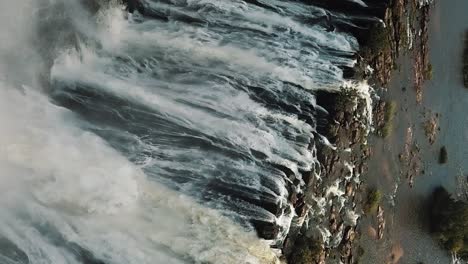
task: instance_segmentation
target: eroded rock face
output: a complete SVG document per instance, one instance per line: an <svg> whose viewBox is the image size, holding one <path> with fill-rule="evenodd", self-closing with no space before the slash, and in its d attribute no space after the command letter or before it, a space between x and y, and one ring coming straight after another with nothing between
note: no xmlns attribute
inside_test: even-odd
<svg viewBox="0 0 468 264"><path fill-rule="evenodd" d="M280 232L279 227L276 223L267 222L263 221L252 220L252 223L257 231L258 236L264 239L269 240L273 240L277 238L279 233Z"/></svg>
<svg viewBox="0 0 468 264"><path fill-rule="evenodd" d="M374 124L376 128L381 128L384 126L385 122L385 111L387 103L386 101L380 100L376 105L376 106L374 109L374 114L373 116L374 120Z"/></svg>
<svg viewBox="0 0 468 264"><path fill-rule="evenodd" d="M371 79L372 83L382 86L386 86L397 66L395 62L400 55L409 52L414 65L414 88L417 94L416 100L420 102L422 98L422 85L424 80L428 78L429 65L427 40L428 6L420 6L416 0L402 1L404 0L388 1L373 1L372 10L378 10L379 16L387 26L383 31L384 41L378 44L385 44L385 47L378 47L368 54L359 54L358 63L363 68L356 71L356 75ZM360 160L371 155L370 150L361 145L367 134L362 130L354 118L355 112L345 103L334 109L328 109L330 124L320 127L318 132L327 137L331 143L339 149L349 148L353 154L360 153L360 157L353 155L348 156L339 154L325 146L320 146L318 156L321 163L321 179L310 186L308 193L318 201L328 201L323 190L328 183L344 176L348 170L343 164L347 161L355 166L350 170L355 174L365 173L366 169L365 163ZM330 237L338 236L342 238L338 245L339 250L334 250L325 245L327 253L325 259L336 257L344 263L353 263L353 243L357 232L354 226L345 225L342 212L333 207L333 202L325 205L324 216L320 216L315 224L320 225L326 223ZM406 167L404 173L410 185L413 186L413 178L421 173L421 161L419 157L419 148L412 138L412 128L409 128L409 138L405 146L405 152L400 156ZM311 0L307 2L336 11L345 12L350 9L353 13L363 11L353 3L331 0ZM360 185L350 181L343 181L338 184L338 189L343 190L343 196L354 202L359 204L359 199L355 198L359 195ZM381 239L385 232L385 221L383 207L378 207L378 222L376 227L368 230L375 239ZM386 102L381 102L377 107L377 115L374 120L374 125L381 128L385 123ZM319 95L319 101L329 105L338 105L336 102L337 98L332 95ZM368 37L369 32L351 32L357 37L361 45ZM396 250L392 259L398 260L402 255ZM407 26L407 21L411 21L411 25ZM371 70L366 70L370 63ZM406 11L411 4L410 12ZM340 25L333 25L340 29ZM334 23L332 18L330 23ZM317 261L311 263L321 263ZM417 34L420 30L421 34Z"/></svg>
<svg viewBox="0 0 468 264"><path fill-rule="evenodd" d="M364 114L366 110L365 100L351 91L340 93L319 93L317 97L329 114L328 118L329 122L318 129L318 133L326 137L330 144L321 142L318 146L318 159L320 163L320 179L311 177L305 196L305 204L310 206L301 211L301 215L308 215L307 225L299 227L290 233L287 244L284 248L285 255L290 259L289 263L295 263L300 245L302 236L309 236L317 243L322 243L323 251L315 252L313 256L313 261L307 263L327 263L332 259L339 259L344 263L353 263L356 237L358 236L356 227L359 217L361 197L358 195L361 187L358 178L360 174L366 171L365 160L370 156L369 148L364 143L367 136Z"/></svg>
<svg viewBox="0 0 468 264"><path fill-rule="evenodd" d="M326 131L319 132L328 138L342 150L352 148L351 153L338 153L322 146L322 151L319 155L321 160L321 167L325 180L318 182L311 180L306 182L308 196L313 196L317 198L328 198L325 188L330 186L331 182L341 179L337 187L343 191L343 196L348 204L359 203L355 199L356 192L358 192L360 187L358 183L351 180L342 180L350 174L356 175L365 172L365 164L359 160L364 158L370 154L361 154L367 150L361 145L366 136L366 132L356 116L366 105L359 101L356 109L353 104L344 104L332 111L329 117L333 125L327 127ZM325 210L325 215L316 221L328 224L333 236L340 238L338 252L326 253L325 246L320 244L321 249L314 258L316 263L325 263L327 256L336 254L346 263L353 263L352 253L353 249L353 243L356 237L356 231L355 226L347 225L344 220L346 212L335 207L333 209L327 204ZM340 0L332 1L315 0L310 2L338 11L344 7L346 12L350 10L362 10L366 14L374 12L379 16L383 15L382 11L386 9L388 0L373 1L369 8L361 8L355 3ZM288 170L282 170L291 181L289 201L293 206L298 217L303 218L309 213L310 207L305 195L292 191L294 186L301 183ZM252 221L257 231L259 236L266 239L275 239L280 232L279 227L274 223L258 221ZM138 12L144 15L153 16L139 0L124 0L129 12ZM389 77L393 63L391 56L383 56L381 62L382 68L386 68L382 77L382 82ZM291 252L297 251L297 246L294 242L294 238L290 237L287 243L292 243ZM329 20L330 25L336 27L345 26L338 24L334 25L335 21ZM355 168L348 168L345 162L352 164L356 163ZM275 206L271 206L271 212L279 212ZM332 98L330 104L334 104L337 98ZM353 8L345 7L351 4ZM331 203L337 203L336 199Z"/></svg>

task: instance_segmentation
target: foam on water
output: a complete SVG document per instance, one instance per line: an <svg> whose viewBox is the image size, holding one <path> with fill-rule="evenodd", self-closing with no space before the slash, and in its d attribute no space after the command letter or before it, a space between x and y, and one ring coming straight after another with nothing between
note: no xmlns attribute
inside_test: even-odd
<svg viewBox="0 0 468 264"><path fill-rule="evenodd" d="M201 207L188 198L153 182L147 180L143 172L128 161L99 138L94 135L74 127L75 120L70 112L50 104L44 96L25 87L23 92L7 87L2 83L1 95L0 118L5 125L0 128L1 192L2 211L0 236L13 242L25 252L33 263L74 263L72 254L54 244L54 240L40 229L47 227L56 229L67 243L75 243L88 250L97 258L110 263L154 263L155 258L162 263L183 263L190 258L196 262L237 263L274 263L275 257L266 243L262 243L251 233L245 233L228 219L209 209Z"/></svg>
<svg viewBox="0 0 468 264"><path fill-rule="evenodd" d="M0 2L0 32L4 41L0 44L0 207L0 245L10 245L0 250L0 261L7 263L212 263L277 263L277 258L270 248L271 241L259 240L252 227L252 220L280 225L278 240L284 239L295 213L288 199L291 181L298 182L295 191L301 194L305 184L301 173L310 171L318 178L315 139L317 135L326 143L327 139L316 134L315 113L324 111L317 103L313 91L321 89L336 91L344 87L357 89L360 95L370 99L368 84L344 81L342 68L354 66L353 52L358 49L356 40L348 34L328 31L319 24L304 24L304 17L319 19L327 14L339 16L319 8L294 2L268 1L268 9L241 1L199 0L162 2L147 0L144 5L164 19L151 19L138 13L128 14L118 1L99 1L102 7L97 12L78 1L62 0L22 0L12 3ZM329 190L329 196L343 196L338 183Z"/></svg>

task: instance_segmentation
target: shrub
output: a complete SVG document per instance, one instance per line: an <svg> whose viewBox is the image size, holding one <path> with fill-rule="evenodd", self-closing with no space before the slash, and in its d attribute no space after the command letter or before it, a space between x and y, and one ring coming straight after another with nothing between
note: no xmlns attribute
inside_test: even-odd
<svg viewBox="0 0 468 264"><path fill-rule="evenodd" d="M424 76L426 80L431 80L433 77L433 68L432 64L428 64L426 70L425 68Z"/></svg>
<svg viewBox="0 0 468 264"><path fill-rule="evenodd" d="M394 128L393 123L394 122L386 122L381 131L381 133L382 137L386 138L392 134Z"/></svg>
<svg viewBox="0 0 468 264"><path fill-rule="evenodd" d="M348 88L343 88L345 89L341 89L336 98L336 108L342 110L346 110L351 109L355 106L356 102L356 98L358 98L358 93L356 90Z"/></svg>
<svg viewBox="0 0 468 264"><path fill-rule="evenodd" d="M364 206L364 210L365 214L372 214L376 212L379 204L380 204L382 197L382 192L376 189L373 189L368 192L368 193L366 202Z"/></svg>
<svg viewBox="0 0 468 264"><path fill-rule="evenodd" d="M397 108L397 104L395 101L391 101L386 103L385 110L384 119L384 123L381 129L381 136L385 138L387 138L393 131L394 126L393 125L393 121L396 114Z"/></svg>
<svg viewBox="0 0 468 264"><path fill-rule="evenodd" d="M447 250L451 252L456 253L461 257L466 259L468 256L468 204L462 201L458 201L452 198L448 192L443 188L439 186L434 192L432 196L430 215L432 233L441 245Z"/></svg>
<svg viewBox="0 0 468 264"><path fill-rule="evenodd" d="M395 101L391 101L386 104L385 120L388 121L392 121L396 113L397 109L397 103Z"/></svg>
<svg viewBox="0 0 468 264"><path fill-rule="evenodd" d="M445 146L443 146L440 150L439 158L439 162L440 164L444 164L448 162L448 155L447 150Z"/></svg>
<svg viewBox="0 0 468 264"><path fill-rule="evenodd" d="M461 251L462 250L464 246L464 242L462 238L456 237L458 238L451 238L446 242L446 246L449 251L457 253Z"/></svg>
<svg viewBox="0 0 468 264"><path fill-rule="evenodd" d="M376 53L380 53L382 50L391 48L390 47L390 43L389 36L390 36L388 28L378 24L379 25L375 25L370 29L369 34L364 46L368 49L369 52Z"/></svg>
<svg viewBox="0 0 468 264"><path fill-rule="evenodd" d="M320 242L311 238L306 237L302 235L296 241L294 247L294 251L292 252L288 263L301 264L305 264L314 263L319 257L323 250Z"/></svg>

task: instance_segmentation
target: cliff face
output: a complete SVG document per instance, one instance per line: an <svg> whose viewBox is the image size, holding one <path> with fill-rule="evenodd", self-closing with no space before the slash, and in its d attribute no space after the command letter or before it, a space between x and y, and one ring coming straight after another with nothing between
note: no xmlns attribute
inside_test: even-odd
<svg viewBox="0 0 468 264"><path fill-rule="evenodd" d="M317 148L320 164L319 177L310 177L307 183L307 188L304 196L304 203L300 208L298 215L283 246L283 251L290 263L326 263L328 259L340 259L342 263L353 263L359 254L354 246L357 235L357 221L362 210L361 206L363 198L359 176L367 171L365 161L370 155L369 149L366 143L368 123L364 117L368 115L367 100L353 89L345 90L338 93L319 92L316 99L324 104L328 113L327 122L318 128L318 132L327 138L328 142L323 141L319 143Z"/></svg>
<svg viewBox="0 0 468 264"><path fill-rule="evenodd" d="M365 162L370 154L369 147L365 144L367 135L362 124L354 122L363 116L363 109L358 97L352 94L334 95L323 93L318 96L318 101L323 102L329 112L328 123L318 132L327 137L338 150L348 149L351 153L347 155L323 145L318 147L318 156L321 163L321 179L309 182L306 196L314 197L306 205L310 212L302 214L311 217L303 225L292 228L283 249L290 263L326 263L328 259L340 259L342 263L353 263L360 258L361 251L355 246L359 231L355 223L349 221L350 215L360 214L366 201L363 188L360 183L356 184L355 176L366 173L367 167ZM333 24L335 30L345 31L355 36L360 44L361 49L358 53L358 63L351 78L359 80L368 79L374 86L386 88L397 65L396 60L403 55L409 56L414 63L414 88L418 93L417 102L421 100L424 80L429 79L432 74L428 56L428 27L430 4L422 5L416 0L387 0L365 1L367 8L353 1L311 0L307 2L330 10L359 17L354 21L358 28L337 22ZM342 204L351 206L352 210L339 208L330 194L329 183L333 181L338 182L337 187L344 187L344 194ZM379 237L383 237L385 222L379 223ZM321 205L325 212L321 215L315 213ZM382 207L378 207L379 215L383 215ZM306 254L300 259L297 254ZM352 98L357 99L349 101L344 98ZM326 201L320 205L318 201ZM349 171L347 165L352 165ZM375 115L379 114L377 109Z"/></svg>
<svg viewBox="0 0 468 264"><path fill-rule="evenodd" d="M304 171L301 178L297 178L291 170L286 167L278 167L289 179L287 188L289 193L288 201L292 208L282 208L277 204L266 201L258 205L279 216L285 210L294 210L294 216L291 227L284 241L280 241L275 246L281 250L290 263L325 263L328 258L340 259L344 263L353 263L359 256L359 251L354 245L358 233L357 222L362 209L363 196L359 176L367 171L365 161L370 156L370 150L366 143L368 123L362 117L368 114L367 102L362 96L349 90L339 93L317 92L317 101L326 108L328 114L302 109L290 109L311 123L310 116L318 116L318 133L313 141L318 142L317 155L319 162L314 171ZM427 38L427 8L418 6L418 0L366 0L362 1L328 0L302 0L303 3L317 6L329 11L323 16L307 22L313 25L320 24L325 30L345 32L355 36L362 49L354 55L359 60L356 68L345 72L346 77L360 81L366 79L379 86L387 86L398 56L414 47L415 63L420 66L414 75L419 76L427 67L427 46L424 42ZM280 234L279 227L274 223L255 221L253 223L260 237L267 239L276 239ZM165 20L164 14L159 14L145 7L143 3L137 0L126 0L129 12L137 11L143 15ZM263 7L262 1L246 0L248 3ZM352 17L351 21L342 19L337 14ZM296 192L303 184L306 188L304 192ZM422 32L414 43L417 33L421 28ZM371 67L374 71L369 71L367 66ZM409 26L406 21L413 21ZM420 88L420 81L415 86Z"/></svg>

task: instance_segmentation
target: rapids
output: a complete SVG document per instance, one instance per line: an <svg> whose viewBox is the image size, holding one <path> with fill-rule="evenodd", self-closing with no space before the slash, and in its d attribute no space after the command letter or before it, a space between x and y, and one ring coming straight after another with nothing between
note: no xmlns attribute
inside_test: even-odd
<svg viewBox="0 0 468 264"><path fill-rule="evenodd" d="M303 172L314 171L319 175L314 139L320 138L316 131L326 113L314 96L314 90L336 91L351 83L342 76L355 63L354 54L359 48L356 39L349 34L335 30L331 21L353 25L345 15L296 1L186 0L144 0L145 13L127 11L119 1L34 0L0 1L0 262L5 264L46 263L54 264L65 263L107 264L118 263L274 263L279 261L269 245L285 238L294 213L288 200L290 173L300 180ZM279 232L272 234L269 240L259 239L254 229L267 224L279 226ZM364 1L351 1L363 6Z"/></svg>

